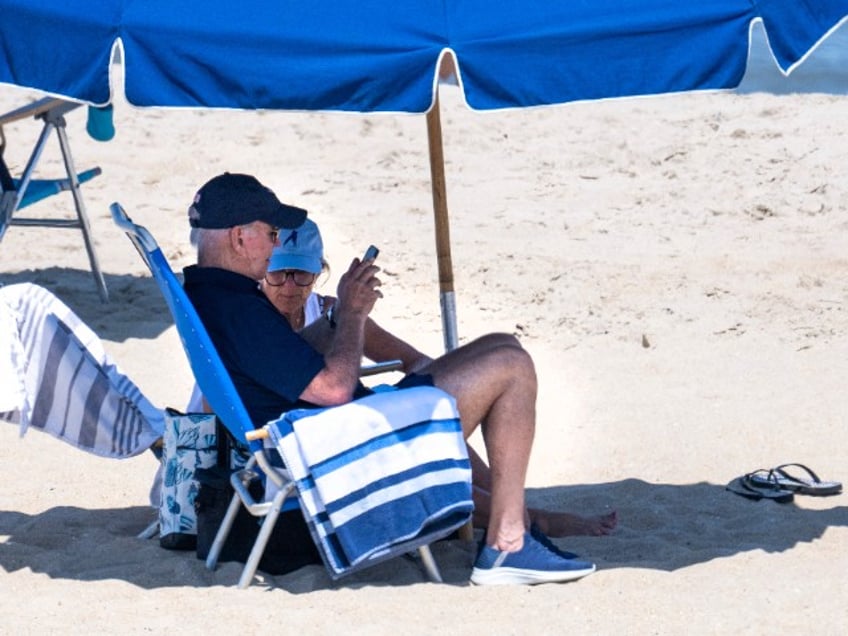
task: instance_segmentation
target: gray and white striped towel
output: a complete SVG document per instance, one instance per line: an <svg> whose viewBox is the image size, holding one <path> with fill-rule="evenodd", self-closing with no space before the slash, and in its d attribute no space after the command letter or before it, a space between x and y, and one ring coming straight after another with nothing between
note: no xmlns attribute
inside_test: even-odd
<svg viewBox="0 0 848 636"><path fill-rule="evenodd" d="M142 453L163 435L164 423L163 412L151 404L132 381L121 372L105 351L99 337L65 305L48 290L34 284L25 283L0 287L0 397L0 420L19 423L22 436L31 426L88 452L104 457L123 458Z"/></svg>

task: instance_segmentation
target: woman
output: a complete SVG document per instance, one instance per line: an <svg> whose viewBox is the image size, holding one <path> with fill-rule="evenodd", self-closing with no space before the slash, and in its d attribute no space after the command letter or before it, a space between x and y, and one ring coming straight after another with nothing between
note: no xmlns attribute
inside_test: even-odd
<svg viewBox="0 0 848 636"><path fill-rule="evenodd" d="M327 313L335 302L335 298L318 294L314 290L315 283L321 274L329 272L329 268L323 256L323 244L319 229L313 221L307 219L299 228L292 230L285 236L280 235L280 244L273 252L265 278L261 283L262 289L271 302L286 318L295 331L299 331ZM398 360L402 362L402 371L406 374L413 373L432 361L429 357L382 328L369 318L366 324L364 353L366 357L375 362Z"/></svg>

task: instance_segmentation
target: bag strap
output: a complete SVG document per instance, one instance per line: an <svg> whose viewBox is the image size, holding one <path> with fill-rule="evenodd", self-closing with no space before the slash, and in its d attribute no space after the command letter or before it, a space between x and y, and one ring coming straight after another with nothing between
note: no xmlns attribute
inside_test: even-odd
<svg viewBox="0 0 848 636"><path fill-rule="evenodd" d="M230 459L230 453L231 445L229 432L218 417L216 416L215 420L216 426L217 458L217 466L224 469L228 472L231 472Z"/></svg>

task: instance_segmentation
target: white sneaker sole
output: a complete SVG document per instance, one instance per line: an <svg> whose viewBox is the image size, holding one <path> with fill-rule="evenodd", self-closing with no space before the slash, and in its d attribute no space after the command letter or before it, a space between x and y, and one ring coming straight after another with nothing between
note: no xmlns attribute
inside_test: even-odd
<svg viewBox="0 0 848 636"><path fill-rule="evenodd" d="M535 584L565 582L576 580L593 573L596 569L595 565L591 563L591 567L576 570L558 571L545 571L506 567L497 567L489 569L482 569L474 568L469 581L476 585L531 585Z"/></svg>

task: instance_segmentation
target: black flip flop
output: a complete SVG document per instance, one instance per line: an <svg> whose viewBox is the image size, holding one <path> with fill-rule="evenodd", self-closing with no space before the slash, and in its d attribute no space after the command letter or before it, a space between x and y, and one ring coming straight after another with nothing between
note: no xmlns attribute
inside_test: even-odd
<svg viewBox="0 0 848 636"><path fill-rule="evenodd" d="M795 493L816 496L826 496L839 494L843 491L841 482L835 481L822 481L813 470L804 465L796 463L786 463L769 470L767 475L763 475L761 471L751 475L750 480L755 486L759 487L763 484L776 484L781 488ZM800 477L789 473L786 469L790 467L795 467L804 471L808 476Z"/></svg>
<svg viewBox="0 0 848 636"><path fill-rule="evenodd" d="M762 469L736 478L727 484L726 490L753 500L768 499L781 503L788 503L793 501L794 496L792 491L781 488L775 481L769 482L762 486L753 483L751 479L752 475L760 475L769 471Z"/></svg>

